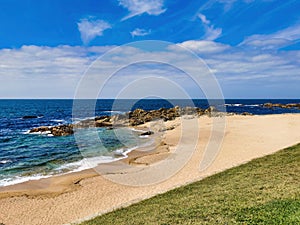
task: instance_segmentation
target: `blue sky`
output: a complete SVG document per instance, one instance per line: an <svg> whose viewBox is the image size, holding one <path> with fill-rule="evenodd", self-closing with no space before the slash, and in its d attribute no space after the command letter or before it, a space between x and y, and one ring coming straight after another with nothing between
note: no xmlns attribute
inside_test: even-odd
<svg viewBox="0 0 300 225"><path fill-rule="evenodd" d="M300 1L294 0L281 1L277 0L202 0L193 1L159 0L84 0L22 0L0 0L0 98L72 98L80 81L86 70L95 59L114 47L126 44L130 42L146 40L156 40L167 41L191 50L205 62L218 80L223 91L225 98L299 98L300 72ZM201 97L196 90L187 88L192 97ZM125 82L132 82L127 76L122 76ZM170 51L168 55L177 53ZM106 98L110 95L108 90ZM132 71L137 70L133 66Z"/></svg>

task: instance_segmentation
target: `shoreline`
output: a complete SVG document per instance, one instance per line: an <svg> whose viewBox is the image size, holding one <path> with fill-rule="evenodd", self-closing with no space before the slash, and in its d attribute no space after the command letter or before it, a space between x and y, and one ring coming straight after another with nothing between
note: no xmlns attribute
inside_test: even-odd
<svg viewBox="0 0 300 225"><path fill-rule="evenodd" d="M151 135L150 137L148 136L144 138L148 138L148 142L144 143L140 146L136 146L125 149L121 148L114 150L112 153L111 159L98 159L106 156L98 156L87 158L83 158L80 160L72 162L68 162L64 164L60 165L62 167L67 166L70 164L79 163L84 160L88 158L87 162L83 162L86 164L90 160L97 159L104 161L97 164L102 164L113 163L113 162L121 160L125 160L131 152L141 148L151 147L152 146L151 142L153 141L151 137L156 135ZM77 168L69 171L60 173L44 175L40 174L32 174L34 175L28 177L24 177L24 181L11 181L12 184L5 185L1 186L0 184L0 199L1 197L1 188L12 187L16 185L21 185L32 181L36 181L36 182L43 179L48 179L54 177L64 176L73 173L79 173L82 171L93 169L92 170L97 166L83 165L82 165ZM142 133L147 131L149 131L144 128L135 129L138 127L129 127L126 129L131 130L135 131L133 132ZM118 152L119 150L124 150L119 154ZM30 135L35 135L35 133L31 133ZM29 134L29 131L27 131L26 134ZM138 137L142 138L144 137L140 136ZM119 128L114 128L117 129Z"/></svg>
<svg viewBox="0 0 300 225"><path fill-rule="evenodd" d="M300 135L297 131L300 126L300 114L276 114L278 115L243 116L238 115L226 116L227 121L224 139L221 150L209 168L204 171L199 172L199 161L202 157L209 138L211 134L211 118L205 116L197 118L200 128L199 139L193 156L183 168L170 178L162 182L148 186L135 187L118 184L111 181L98 174L92 169L24 183L0 188L0 201L3 211L0 215L0 222L7 224L38 224L42 223L53 224L62 224L81 221L153 196L167 191L176 187L196 181L208 176L247 162L255 158L274 153L283 148L296 144L300 142ZM138 168L156 163L172 155L180 137L180 120L163 122L167 127L174 128L165 131L162 141L167 144L160 145L161 155L154 151L139 152L134 150L129 153L124 163L130 163ZM20 205L24 206L15 216L14 212ZM108 176L115 177L120 176L120 174L111 174ZM196 121L185 119L191 123ZM58 213L63 213L63 219Z"/></svg>
<svg viewBox="0 0 300 225"><path fill-rule="evenodd" d="M9 197L24 196L34 197L35 196L51 197L62 194L66 192L73 191L78 188L78 184L81 180L89 178L96 176L102 176L96 172L96 166L93 167L84 169L77 171L71 171L66 173L51 175L34 180L30 180L14 184L4 186L0 186L0 199ZM130 150L123 152L124 156L117 157L109 162L99 163L98 166L104 164L108 165L112 165L116 162L122 162L130 165L135 164L140 164L135 162L140 158L153 154L160 153L157 151L161 144L161 138L156 134L149 137L151 144L146 144L146 146L138 146L134 147ZM137 132L143 132L147 131L147 124L143 124L135 127L130 127L127 129L132 129Z"/></svg>

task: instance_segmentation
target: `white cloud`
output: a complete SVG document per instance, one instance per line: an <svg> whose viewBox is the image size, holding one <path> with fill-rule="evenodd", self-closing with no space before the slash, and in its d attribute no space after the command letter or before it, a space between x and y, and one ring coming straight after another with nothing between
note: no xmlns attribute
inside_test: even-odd
<svg viewBox="0 0 300 225"><path fill-rule="evenodd" d="M102 36L104 30L112 28L111 27L111 25L105 21L101 20L95 20L92 18L83 18L85 19L81 19L80 22L77 23L79 31L81 35L81 38L84 44L87 44L96 37L98 36Z"/></svg>
<svg viewBox="0 0 300 225"><path fill-rule="evenodd" d="M111 46L94 46L90 47L78 46L60 46L54 47L24 46L18 49L0 49L0 97L23 98L72 98L80 81L86 70L97 57L113 47ZM216 75L222 87L234 94L230 95L235 98L234 93L241 94L237 90L243 89L245 95L237 97L251 97L251 93L247 93L248 87L252 86L255 94L266 93L266 85L273 85L273 93L276 93L276 87L286 87L287 93L292 90L296 94L300 84L299 76L300 72L300 51L275 51L271 54L267 51L228 46L214 41L199 41L192 40L177 44L195 51ZM190 58L183 52L179 52L177 46L163 50L159 48L153 51L149 51L128 46L118 48L114 55L108 56L98 64L97 77L113 70L128 60L132 62L137 62L150 57L159 62L167 58L181 65L190 66ZM182 72L178 72L174 69L166 66L154 65L153 67L141 66L137 65L118 72L118 76L113 80L111 85L112 89L107 88L106 97L113 93L117 93L121 84L125 84L141 77L157 76L169 78L185 87L189 87L189 83L185 79ZM277 93L283 97L284 93ZM262 97L275 97L265 95ZM138 91L142 92L143 87Z"/></svg>
<svg viewBox="0 0 300 225"><path fill-rule="evenodd" d="M235 0L217 0L217 2L224 4L224 11L226 12L230 10L235 2L237 1Z"/></svg>
<svg viewBox="0 0 300 225"><path fill-rule="evenodd" d="M164 7L164 3L163 0L119 0L119 4L125 8L130 12L129 15L128 15L121 20L125 20L130 18L145 13L146 13L150 15L159 15L165 12L167 10L162 7Z"/></svg>
<svg viewBox="0 0 300 225"><path fill-rule="evenodd" d="M208 21L206 17L206 16L200 13L199 12L198 16L201 20L203 24L209 25L210 23L209 19Z"/></svg>
<svg viewBox="0 0 300 225"><path fill-rule="evenodd" d="M212 41L204 41L206 40L201 41L193 40L189 40L191 41L186 41L179 44L181 46L189 49L199 54L204 54L219 53L224 51L225 50L230 48L230 46L220 43Z"/></svg>
<svg viewBox="0 0 300 225"><path fill-rule="evenodd" d="M198 16L200 19L202 21L205 33L203 37L204 40L214 40L221 36L222 32L222 29L220 28L215 28L213 24L212 26L211 23L206 17L204 14L199 13Z"/></svg>
<svg viewBox="0 0 300 225"><path fill-rule="evenodd" d="M246 38L243 42L239 44L240 46L257 48L262 49L276 49L292 44L300 39L300 24L296 24L296 25L291 26L277 32L269 34L256 34Z"/></svg>
<svg viewBox="0 0 300 225"><path fill-rule="evenodd" d="M18 49L0 49L0 96L6 98L71 98L74 96L74 92L79 81L87 68L96 57L110 49L110 46L96 47L68 46L64 46L50 47L29 45L31 46L23 46Z"/></svg>
<svg viewBox="0 0 300 225"><path fill-rule="evenodd" d="M131 32L129 33L133 36L131 37L140 36L145 36L150 34L151 32L150 30L140 29L141 28L137 28Z"/></svg>

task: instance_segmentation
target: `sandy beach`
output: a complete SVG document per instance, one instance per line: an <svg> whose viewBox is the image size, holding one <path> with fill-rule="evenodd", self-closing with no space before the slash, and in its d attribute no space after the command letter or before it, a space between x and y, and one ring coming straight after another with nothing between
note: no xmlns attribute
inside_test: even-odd
<svg viewBox="0 0 300 225"><path fill-rule="evenodd" d="M198 118L188 117L178 118L172 121L165 121L162 136L152 150L136 151L129 153L129 157L117 162L99 166L96 170L92 169L60 176L48 178L0 188L0 223L8 224L49 224L62 224L77 223L120 207L129 205L133 203L167 191L176 187L202 179L210 175L241 164L253 159L267 155L300 142L300 114L282 114L278 115L250 116L233 115L222 118L212 118L204 116ZM204 170L200 171L200 163L205 157L207 144L220 142L220 148L215 157ZM176 161L181 163L179 171L169 176L164 168ZM155 129L155 125L149 123L139 127L146 129ZM212 125L225 122L225 129L218 125L216 130L212 130ZM161 168L160 176L151 176ZM186 151L186 159L180 151ZM195 132L194 128L196 123L199 130ZM146 179L136 180L143 175ZM213 140L224 136L222 140ZM99 170L103 175L98 175ZM181 149L177 150L178 144Z"/></svg>

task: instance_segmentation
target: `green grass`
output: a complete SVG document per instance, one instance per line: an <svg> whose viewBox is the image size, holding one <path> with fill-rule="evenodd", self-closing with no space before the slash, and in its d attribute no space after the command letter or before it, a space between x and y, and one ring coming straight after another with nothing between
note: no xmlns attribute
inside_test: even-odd
<svg viewBox="0 0 300 225"><path fill-rule="evenodd" d="M272 224L282 224L286 225L291 224L300 224L300 143L298 145L282 150L274 154L262 158L256 159L248 163L225 171L189 185L181 187L130 206L106 214L84 223L84 225L101 224L178 224Z"/></svg>

